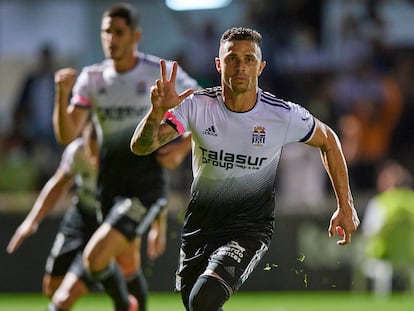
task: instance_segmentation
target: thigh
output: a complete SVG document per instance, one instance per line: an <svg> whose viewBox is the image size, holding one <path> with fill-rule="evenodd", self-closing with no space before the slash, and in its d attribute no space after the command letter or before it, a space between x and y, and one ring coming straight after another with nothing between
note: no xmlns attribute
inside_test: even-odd
<svg viewBox="0 0 414 311"><path fill-rule="evenodd" d="M109 213L105 218L104 222L108 224L115 229L130 241L133 241L137 235L136 231L139 223L147 211L147 209L141 202L138 198L125 198L117 197Z"/></svg>
<svg viewBox="0 0 414 311"><path fill-rule="evenodd" d="M154 202L150 206L146 206L136 197L129 198L117 197L113 206L110 212L105 219L105 223L111 224L111 227L117 230L122 234L130 241L132 241L138 236L140 236L146 232L154 220L166 205L166 199L160 198Z"/></svg>
<svg viewBox="0 0 414 311"><path fill-rule="evenodd" d="M106 268L111 261L117 257L120 253L124 251L129 244L130 243L120 232L113 228L107 223L103 223L92 236L85 248L84 253L85 263L88 268L95 271L100 270Z"/></svg>
<svg viewBox="0 0 414 311"><path fill-rule="evenodd" d="M254 240L248 240L243 239L239 240L232 240L220 246L213 251L208 260L208 263L205 274L211 274L211 272L217 275L231 288L232 292L236 291L247 279L257 265L268 249L267 245L260 241Z"/></svg>
<svg viewBox="0 0 414 311"><path fill-rule="evenodd" d="M116 257L116 260L119 265L121 270L124 275L130 275L136 272L140 268L141 262L140 250L141 248L141 238L136 238L135 240L131 241L127 247Z"/></svg>
<svg viewBox="0 0 414 311"><path fill-rule="evenodd" d="M185 292L189 293L194 284L198 278L205 270L208 264L208 259L213 250L213 249L208 247L208 244L202 243L187 243L181 246L180 251L178 266L176 273L176 278L175 291L184 293Z"/></svg>
<svg viewBox="0 0 414 311"><path fill-rule="evenodd" d="M230 294L238 290L251 273L266 252L268 248L263 242L255 240L239 240L206 242L202 243L189 243L181 247L180 254L179 264L176 275L176 286L175 290L180 292L184 305L188 304L190 293L194 285L199 277L204 274L216 276L223 281Z"/></svg>

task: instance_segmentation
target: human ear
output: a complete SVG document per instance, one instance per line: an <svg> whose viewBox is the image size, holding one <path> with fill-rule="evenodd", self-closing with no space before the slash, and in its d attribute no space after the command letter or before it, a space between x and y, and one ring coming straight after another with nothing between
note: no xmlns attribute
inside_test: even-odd
<svg viewBox="0 0 414 311"><path fill-rule="evenodd" d="M139 29L137 29L134 33L134 38L135 42L139 42L141 40L142 36L142 31L140 27Z"/></svg>
<svg viewBox="0 0 414 311"><path fill-rule="evenodd" d="M216 57L215 59L216 69L221 75L221 65L219 57Z"/></svg>
<svg viewBox="0 0 414 311"><path fill-rule="evenodd" d="M267 63L265 62L267 61L262 61L260 64L258 73L259 77L262 73Z"/></svg>

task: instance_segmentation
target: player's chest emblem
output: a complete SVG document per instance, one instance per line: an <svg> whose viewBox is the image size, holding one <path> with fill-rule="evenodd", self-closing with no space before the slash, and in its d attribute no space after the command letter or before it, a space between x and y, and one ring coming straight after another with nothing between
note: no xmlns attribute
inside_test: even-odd
<svg viewBox="0 0 414 311"><path fill-rule="evenodd" d="M252 144L256 147L260 147L264 145L265 143L266 134L265 129L263 126L255 126L253 127L252 136Z"/></svg>

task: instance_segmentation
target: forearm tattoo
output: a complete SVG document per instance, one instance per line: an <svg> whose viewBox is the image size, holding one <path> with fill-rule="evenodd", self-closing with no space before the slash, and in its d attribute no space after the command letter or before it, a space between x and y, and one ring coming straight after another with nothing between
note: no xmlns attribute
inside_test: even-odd
<svg viewBox="0 0 414 311"><path fill-rule="evenodd" d="M156 149L172 140L178 136L178 134L172 127L165 123L160 123L159 119L150 115L147 120L143 126L140 137L140 145L143 150L149 151L153 151Z"/></svg>

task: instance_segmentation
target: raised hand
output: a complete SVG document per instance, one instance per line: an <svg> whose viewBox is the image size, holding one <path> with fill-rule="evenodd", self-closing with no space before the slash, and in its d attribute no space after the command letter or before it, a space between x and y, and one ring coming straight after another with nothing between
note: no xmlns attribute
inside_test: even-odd
<svg viewBox="0 0 414 311"><path fill-rule="evenodd" d="M181 101L193 93L193 90L189 89L186 90L180 94L177 94L175 86L177 71L178 67L178 63L174 61L170 75L167 80L167 76L166 61L162 59L160 62L160 67L161 79L157 79L154 86L151 89L151 101L154 109L160 109L165 111L176 106L181 103Z"/></svg>
<svg viewBox="0 0 414 311"><path fill-rule="evenodd" d="M58 92L62 92L65 95L69 96L70 92L71 92L73 87L76 80L77 73L75 69L71 68L65 68L59 70L55 72L55 82L56 88Z"/></svg>

